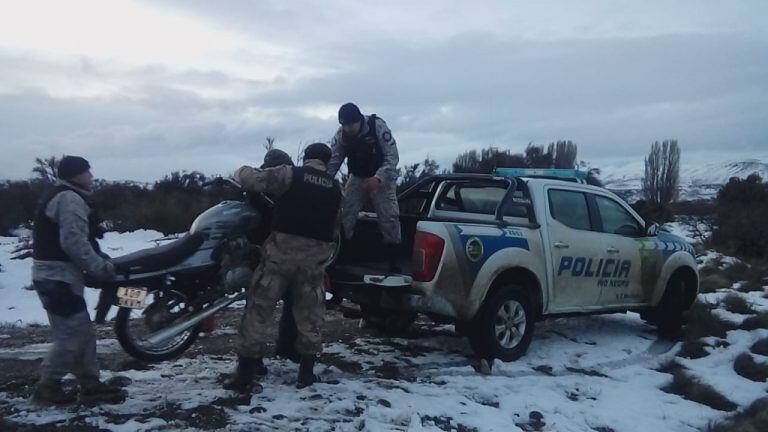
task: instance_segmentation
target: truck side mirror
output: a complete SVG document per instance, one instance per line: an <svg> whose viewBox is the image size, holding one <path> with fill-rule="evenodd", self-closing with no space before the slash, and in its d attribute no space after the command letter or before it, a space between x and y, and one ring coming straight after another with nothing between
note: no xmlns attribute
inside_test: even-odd
<svg viewBox="0 0 768 432"><path fill-rule="evenodd" d="M650 225L646 227L646 236L651 237L652 237L657 235L659 230L659 225L656 223L651 223Z"/></svg>

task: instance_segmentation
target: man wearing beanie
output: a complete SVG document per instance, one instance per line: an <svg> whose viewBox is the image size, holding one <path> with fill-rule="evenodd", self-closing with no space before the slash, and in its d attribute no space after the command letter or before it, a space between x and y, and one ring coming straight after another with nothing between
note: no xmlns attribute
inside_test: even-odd
<svg viewBox="0 0 768 432"><path fill-rule="evenodd" d="M224 388L245 394L261 392L262 386L253 380L268 373L262 359L267 355L268 334L264 330L271 321L277 301L289 293L293 301L292 309L297 329L295 348L300 355L300 361L297 388L303 388L317 381L313 371L316 354L322 351L321 329L324 318L325 296L323 285L325 266L333 251L341 198L340 185L326 172L327 164L331 157L331 150L326 144L316 143L305 148L302 167L285 165L259 170L243 165L233 176L245 190L267 193L274 198L273 231L263 245L264 253L247 295L247 306L241 322L237 340L238 363L233 377L225 383Z"/></svg>
<svg viewBox="0 0 768 432"><path fill-rule="evenodd" d="M278 336L276 344L275 353L278 357L289 359L297 363L300 361L300 355L296 352L295 345L297 334L296 325L292 310L293 304L292 298L290 292L286 292L283 298L283 308L279 322L278 329ZM271 149L265 154L261 169L277 167L283 165L294 166L292 159L287 153L279 149ZM268 221L264 221L271 226L272 222L272 214L268 214Z"/></svg>
<svg viewBox="0 0 768 432"><path fill-rule="evenodd" d="M78 380L80 389L79 398L81 403L118 403L125 399L125 392L118 387L100 382L96 351L96 339L83 296L85 275L98 279L111 279L115 273L114 265L101 255L97 239L100 235L96 214L90 199L92 178L89 164L84 158L76 156L64 156L57 167L58 183L43 196L36 213L33 230L33 249L34 261L32 271L33 285L48 315L53 342L49 351L40 368L40 379L36 385L32 397L33 401L50 404L64 404L74 402L75 396L64 391L60 380L71 371Z"/></svg>
<svg viewBox="0 0 768 432"><path fill-rule="evenodd" d="M399 272L397 261L400 252L401 230L396 190L397 172L399 157L396 142L385 121L374 114L369 116L363 115L354 103L346 103L340 107L338 115L340 126L332 140L332 158L328 165L328 174L335 176L346 158L350 175L345 187L344 199L342 205L342 223L346 239L352 239L358 215L369 196L377 216L377 220L389 260L391 272Z"/></svg>

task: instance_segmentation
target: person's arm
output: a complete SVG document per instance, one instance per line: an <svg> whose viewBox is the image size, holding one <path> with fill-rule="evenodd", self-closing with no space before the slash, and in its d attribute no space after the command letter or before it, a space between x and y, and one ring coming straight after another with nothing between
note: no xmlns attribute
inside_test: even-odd
<svg viewBox="0 0 768 432"><path fill-rule="evenodd" d="M332 155L330 160L327 166L327 173L334 177L335 177L339 170L346 157L345 147L344 149L342 133L340 128L334 137L331 142Z"/></svg>
<svg viewBox="0 0 768 432"><path fill-rule="evenodd" d="M399 163L399 155L396 142L388 126L382 119L376 119L376 131L383 156L383 163L374 176L382 182L393 181L397 181L397 167Z"/></svg>
<svg viewBox="0 0 768 432"><path fill-rule="evenodd" d="M240 183L243 188L248 191L267 193L274 196L280 196L290 188L293 175L293 167L288 165L283 165L277 167L269 168L262 170L246 166L241 167L234 173L233 178Z"/></svg>
<svg viewBox="0 0 768 432"><path fill-rule="evenodd" d="M92 277L98 279L111 279L115 274L114 265L93 248L89 240L89 227L88 218L90 210L84 199L72 191L63 191L52 202L54 206L53 214L60 228L59 240L63 250L75 265Z"/></svg>

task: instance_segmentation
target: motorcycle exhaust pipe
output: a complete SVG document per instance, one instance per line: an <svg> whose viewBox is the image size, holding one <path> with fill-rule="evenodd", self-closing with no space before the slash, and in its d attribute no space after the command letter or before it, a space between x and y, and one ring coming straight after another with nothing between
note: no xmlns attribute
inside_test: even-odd
<svg viewBox="0 0 768 432"><path fill-rule="evenodd" d="M236 301L243 300L246 295L245 291L231 297L225 297L217 300L210 306L191 316L188 320L158 331L151 334L146 338L146 342L155 345L161 344L174 337L195 326L210 316L227 307Z"/></svg>

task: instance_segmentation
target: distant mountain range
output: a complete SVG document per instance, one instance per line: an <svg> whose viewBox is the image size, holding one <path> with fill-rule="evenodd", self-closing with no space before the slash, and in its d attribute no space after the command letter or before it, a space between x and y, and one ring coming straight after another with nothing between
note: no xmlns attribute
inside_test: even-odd
<svg viewBox="0 0 768 432"><path fill-rule="evenodd" d="M764 179L768 179L768 163L755 159L747 159L739 161L712 162L696 166L682 166L680 173L680 193L679 198L683 200L714 199L718 190L732 177L744 178L753 173L757 173ZM641 183L645 165L641 162L627 165L602 167L600 178L606 188L615 192L631 203L641 198Z"/></svg>

